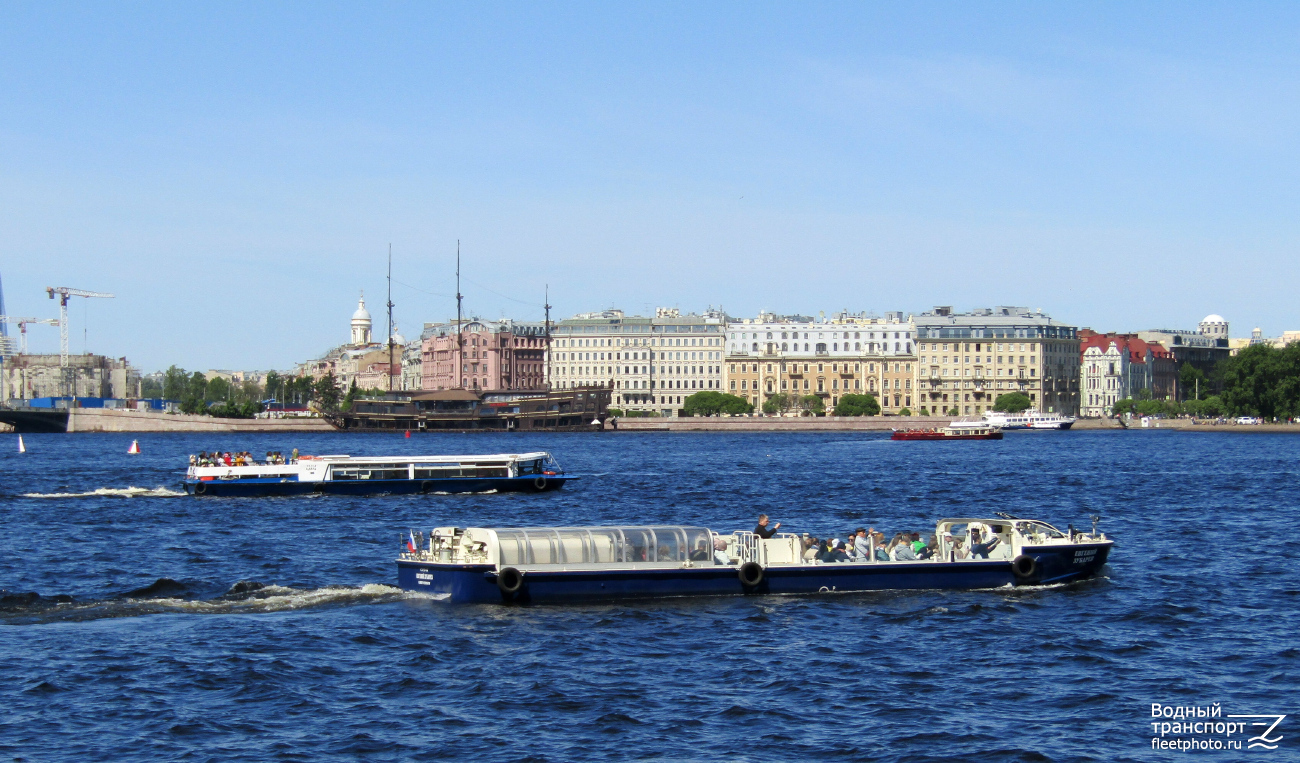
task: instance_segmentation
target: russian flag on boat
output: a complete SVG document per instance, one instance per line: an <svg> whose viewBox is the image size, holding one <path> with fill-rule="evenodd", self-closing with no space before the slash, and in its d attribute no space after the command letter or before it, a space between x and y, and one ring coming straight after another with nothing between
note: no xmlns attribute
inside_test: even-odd
<svg viewBox="0 0 1300 763"><path fill-rule="evenodd" d="M408 536L407 547L409 552L415 553L417 549L416 543L413 535L413 531L408 530Z"/></svg>

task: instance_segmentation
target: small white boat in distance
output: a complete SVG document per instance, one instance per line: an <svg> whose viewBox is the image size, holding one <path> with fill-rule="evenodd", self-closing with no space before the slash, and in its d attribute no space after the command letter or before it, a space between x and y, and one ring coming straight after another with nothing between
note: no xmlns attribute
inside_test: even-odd
<svg viewBox="0 0 1300 763"><path fill-rule="evenodd" d="M1054 413L1042 413L1034 409L1029 409L1023 412L1015 413L988 411L978 418L972 417L964 417L951 423L950 427L956 429L965 429L992 426L1005 430L1030 429L1067 430L1075 423L1076 418Z"/></svg>

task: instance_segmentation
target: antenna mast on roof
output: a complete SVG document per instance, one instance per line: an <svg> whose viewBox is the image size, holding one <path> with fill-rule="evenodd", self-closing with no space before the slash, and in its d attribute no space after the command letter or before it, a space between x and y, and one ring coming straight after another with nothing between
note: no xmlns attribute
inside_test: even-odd
<svg viewBox="0 0 1300 763"><path fill-rule="evenodd" d="M457 328L457 358L456 365L463 365L463 337L461 325L462 321L462 295L460 291L460 243L458 239L457 244L456 271ZM454 371L459 382L455 388L464 388L464 379L461 371Z"/></svg>
<svg viewBox="0 0 1300 763"><path fill-rule="evenodd" d="M388 368L388 392L393 392L393 380L394 346L393 337L394 333L393 320L393 309L394 305L391 298L391 243L389 244L388 259L387 287L388 291L387 305L388 317L388 356L389 361Z"/></svg>

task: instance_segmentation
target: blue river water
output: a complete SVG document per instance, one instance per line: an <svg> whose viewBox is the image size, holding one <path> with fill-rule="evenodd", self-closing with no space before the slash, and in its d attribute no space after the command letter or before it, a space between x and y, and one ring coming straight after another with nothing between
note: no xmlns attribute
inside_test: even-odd
<svg viewBox="0 0 1300 763"><path fill-rule="evenodd" d="M1300 758L1300 553L1297 548L1300 436L1080 431L1011 433L1002 442L891 442L881 433L462 435L138 435L143 454L126 455L132 435L26 435L27 454L17 454L15 435L0 435L0 698L0 751L10 760L411 760L571 761L592 759L966 761L1293 760ZM855 526L924 532L944 516L988 516L995 510L1088 528L1091 513L1118 543L1103 577L1074 585L1036 589L680 599L567 606L456 605L393 588L399 539L408 527L700 523L722 531L751 527L761 511L788 530L840 537ZM554 494L201 500L176 494L187 454L201 450L291 451L309 453L396 454L549 450L581 480ZM1221 708L1222 714L1285 714L1278 749L1177 752L1152 748L1152 704ZM1172 739L1247 740L1244 734L1164 734Z"/></svg>

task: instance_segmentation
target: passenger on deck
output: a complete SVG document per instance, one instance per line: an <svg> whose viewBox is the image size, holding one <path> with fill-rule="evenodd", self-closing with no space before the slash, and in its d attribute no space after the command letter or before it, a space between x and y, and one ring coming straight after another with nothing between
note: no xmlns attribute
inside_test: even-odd
<svg viewBox="0 0 1300 763"><path fill-rule="evenodd" d="M726 554L727 542L724 538L719 537L714 540L714 560L716 564L724 565L728 565L732 563L731 558Z"/></svg>
<svg viewBox="0 0 1300 763"><path fill-rule="evenodd" d="M896 541L892 555L894 561L916 561L917 557L911 546L910 541L906 535L901 535Z"/></svg>
<svg viewBox="0 0 1300 763"><path fill-rule="evenodd" d="M876 530L872 541L874 546L875 560L889 562L890 556L884 541L884 533Z"/></svg>
<svg viewBox="0 0 1300 763"><path fill-rule="evenodd" d="M953 561L969 558L966 550L963 546L963 541L960 537L952 540L953 556Z"/></svg>
<svg viewBox="0 0 1300 763"><path fill-rule="evenodd" d="M918 558L922 560L927 560L932 558L938 553L938 541L936 536L931 535L929 540L917 554Z"/></svg>
<svg viewBox="0 0 1300 763"><path fill-rule="evenodd" d="M827 560L829 562L846 562L850 561L850 557L847 552L845 542L837 540L829 554Z"/></svg>
<svg viewBox="0 0 1300 763"><path fill-rule="evenodd" d="M754 531L755 534L764 539L771 539L782 524L778 522L770 529L768 529L769 517L765 514L760 514L758 518L758 523Z"/></svg>
<svg viewBox="0 0 1300 763"><path fill-rule="evenodd" d="M707 540L700 539L696 549L690 554L689 561L707 561L710 557Z"/></svg>
<svg viewBox="0 0 1300 763"><path fill-rule="evenodd" d="M987 541L981 543L981 531L977 528L972 528L971 533L971 538L970 557L988 559L991 551L999 545L1000 540L997 536L993 536Z"/></svg>
<svg viewBox="0 0 1300 763"><path fill-rule="evenodd" d="M867 536L867 530L858 527L853 536L852 557L853 561L865 561L869 560L871 553L871 543Z"/></svg>
<svg viewBox="0 0 1300 763"><path fill-rule="evenodd" d="M195 455L189 455L189 466L193 467L198 465L198 457Z"/></svg>
<svg viewBox="0 0 1300 763"><path fill-rule="evenodd" d="M913 552L919 556L921 552L926 546L926 542L922 541L921 538L920 533L914 532L910 534L910 541L912 546Z"/></svg>
<svg viewBox="0 0 1300 763"><path fill-rule="evenodd" d="M292 450L291 457L291 463L296 463L299 458L299 452L296 447Z"/></svg>

